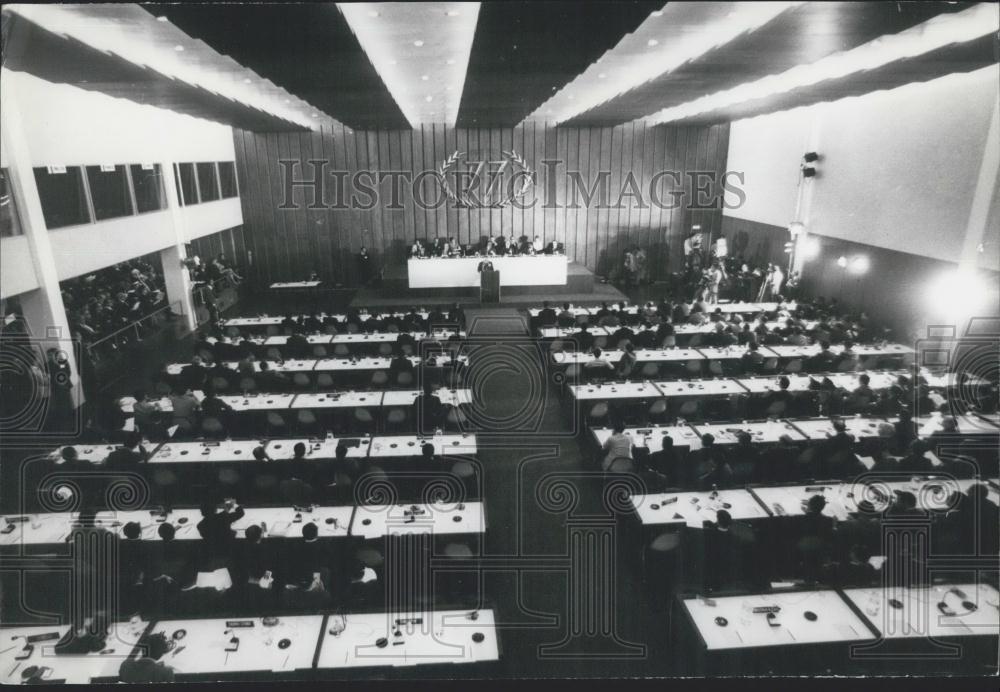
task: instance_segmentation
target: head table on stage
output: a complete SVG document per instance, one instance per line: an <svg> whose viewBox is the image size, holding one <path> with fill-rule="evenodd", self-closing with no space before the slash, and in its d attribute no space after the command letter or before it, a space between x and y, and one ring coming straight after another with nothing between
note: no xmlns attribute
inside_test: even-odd
<svg viewBox="0 0 1000 692"><path fill-rule="evenodd" d="M565 255L527 255L523 256L412 258L408 260L408 288L480 287L479 263L487 260L492 263L494 269L500 272L501 286L530 286L551 285L566 286L568 259Z"/></svg>

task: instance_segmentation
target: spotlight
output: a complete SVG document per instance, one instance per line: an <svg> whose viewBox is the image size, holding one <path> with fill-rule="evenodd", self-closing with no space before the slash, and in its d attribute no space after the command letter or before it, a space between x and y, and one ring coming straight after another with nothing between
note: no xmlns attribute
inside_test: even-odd
<svg viewBox="0 0 1000 692"><path fill-rule="evenodd" d="M799 221L794 221L790 223L788 228L790 235L793 239L798 237L804 230L805 228L803 223Z"/></svg>
<svg viewBox="0 0 1000 692"><path fill-rule="evenodd" d="M863 274L867 272L870 265L869 258L864 255L860 255L852 259L850 266L850 271L855 274Z"/></svg>
<svg viewBox="0 0 1000 692"><path fill-rule="evenodd" d="M844 256L840 256L837 260L837 265L842 268L846 268L848 263L848 259Z"/></svg>
<svg viewBox="0 0 1000 692"><path fill-rule="evenodd" d="M816 258L820 252L820 243L818 239L814 237L803 237L799 243L799 250L801 258L807 260Z"/></svg>
<svg viewBox="0 0 1000 692"><path fill-rule="evenodd" d="M815 162L819 159L819 155L815 152L808 152L803 156L805 163L811 163Z"/></svg>
<svg viewBox="0 0 1000 692"><path fill-rule="evenodd" d="M960 268L942 273L928 285L925 296L930 308L938 315L947 315L951 320L962 321L967 317L995 309L997 301L997 287L973 269Z"/></svg>

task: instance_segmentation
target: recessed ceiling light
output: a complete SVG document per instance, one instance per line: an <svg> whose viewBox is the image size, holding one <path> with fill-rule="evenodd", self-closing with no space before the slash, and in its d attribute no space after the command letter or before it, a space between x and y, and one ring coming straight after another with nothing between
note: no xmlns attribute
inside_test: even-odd
<svg viewBox="0 0 1000 692"><path fill-rule="evenodd" d="M391 65L397 65L398 61L394 59L392 60L390 60L389 63Z"/></svg>
<svg viewBox="0 0 1000 692"><path fill-rule="evenodd" d="M159 16L158 18L157 16L157 21L162 22L167 22L168 20L169 19L165 16Z"/></svg>
<svg viewBox="0 0 1000 692"><path fill-rule="evenodd" d="M318 118L319 116L318 114L314 113L312 115L313 118Z"/></svg>
<svg viewBox="0 0 1000 692"><path fill-rule="evenodd" d="M448 59L446 62L446 64L450 65L454 65L455 64L455 60L453 59Z"/></svg>
<svg viewBox="0 0 1000 692"><path fill-rule="evenodd" d="M425 74L421 76L421 80L426 81L430 80L429 79L429 76Z"/></svg>
<svg viewBox="0 0 1000 692"><path fill-rule="evenodd" d="M453 90L453 87L451 86L447 86L445 90L450 92L451 91Z"/></svg>
<svg viewBox="0 0 1000 692"><path fill-rule="evenodd" d="M424 41L419 39L413 41L413 45L416 47L421 47L424 45Z"/></svg>
<svg viewBox="0 0 1000 692"><path fill-rule="evenodd" d="M373 10L372 10L368 12L368 16L374 18L376 18L380 16L380 12Z"/></svg>
<svg viewBox="0 0 1000 692"><path fill-rule="evenodd" d="M574 95L570 94L568 95L568 99L573 100L575 98Z"/></svg>
<svg viewBox="0 0 1000 692"><path fill-rule="evenodd" d="M604 79L606 78L606 74L605 73L601 73L598 75L599 79Z"/></svg>
<svg viewBox="0 0 1000 692"><path fill-rule="evenodd" d="M658 11L653 11L650 16L656 17L660 17L664 14L662 10L656 10Z"/></svg>
<svg viewBox="0 0 1000 692"><path fill-rule="evenodd" d="M290 99L286 99L288 98L284 99L284 102L287 104L291 102Z"/></svg>
<svg viewBox="0 0 1000 692"><path fill-rule="evenodd" d="M183 52L184 50L184 46L180 45L175 45L174 50L178 52Z"/></svg>
<svg viewBox="0 0 1000 692"><path fill-rule="evenodd" d="M251 83L251 79L247 78L246 78L242 81L246 84L250 84Z"/></svg>
<svg viewBox="0 0 1000 692"><path fill-rule="evenodd" d="M429 95L425 97L425 101L430 102L434 101L433 100L433 96Z"/></svg>
<svg viewBox="0 0 1000 692"><path fill-rule="evenodd" d="M455 17L460 15L460 12L457 10L450 10L445 14L450 17Z"/></svg>
<svg viewBox="0 0 1000 692"><path fill-rule="evenodd" d="M659 41L655 39L649 39L647 42L647 46L652 47L658 45Z"/></svg>

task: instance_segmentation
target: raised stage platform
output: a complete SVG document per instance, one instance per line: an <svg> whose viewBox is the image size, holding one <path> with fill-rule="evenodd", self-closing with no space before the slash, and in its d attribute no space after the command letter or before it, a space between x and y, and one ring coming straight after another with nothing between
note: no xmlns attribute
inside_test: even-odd
<svg viewBox="0 0 1000 692"><path fill-rule="evenodd" d="M565 286L504 286L501 291L500 305L513 306L535 306L546 300L562 302L587 303L614 302L627 299L626 295L610 284L603 284L597 281L592 271L574 262L569 262L567 269L567 282ZM350 307L403 306L426 304L430 302L452 303L457 302L463 305L479 305L479 288L465 287L409 289L406 265L386 269L381 287L359 288L350 303Z"/></svg>
<svg viewBox="0 0 1000 692"><path fill-rule="evenodd" d="M479 298L479 287L409 288L407 265L394 265L385 269L382 285L378 292L385 295L400 295L408 293L419 299L449 297L460 298ZM595 280L593 272L575 262L569 262L567 266L566 285L511 286L502 286L501 296L531 295L543 291L551 296L589 293L594 290Z"/></svg>

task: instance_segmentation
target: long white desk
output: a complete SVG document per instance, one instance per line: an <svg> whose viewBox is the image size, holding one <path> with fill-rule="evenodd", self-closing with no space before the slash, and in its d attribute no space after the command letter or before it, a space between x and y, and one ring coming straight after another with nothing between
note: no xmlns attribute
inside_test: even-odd
<svg viewBox="0 0 1000 692"><path fill-rule="evenodd" d="M318 526L320 538L347 537L354 506L317 506L305 511L290 507L244 507L245 515L231 525L239 538L250 524L267 525L265 536L300 538L302 524L313 522ZM147 510L119 511L103 511L96 514L96 528L104 529L122 537L124 525L131 522L139 523L141 530L140 539L144 541L159 541L158 528L164 521L172 524L176 530L174 541L201 540L197 525L203 519L200 510L195 508L174 508L168 514L158 516ZM15 530L0 535L0 546L23 545L51 545L65 543L79 520L79 512L23 514L26 520L10 522L15 515L2 517L4 526L13 525Z"/></svg>
<svg viewBox="0 0 1000 692"><path fill-rule="evenodd" d="M538 330L539 335L543 338L548 339L566 338L578 333L582 330L579 327L545 327ZM610 334L606 328L598 326L588 326L583 331L593 336L609 336Z"/></svg>
<svg viewBox="0 0 1000 692"><path fill-rule="evenodd" d="M410 258L407 265L409 288L479 287L480 283L479 264L488 260L499 273L501 286L522 286L551 285L566 286L567 280L568 258L564 255L536 255L532 256L513 256L448 258Z"/></svg>
<svg viewBox="0 0 1000 692"><path fill-rule="evenodd" d="M769 515L748 490L738 489L698 492L663 493L644 495L631 495L630 501L641 524L645 526L654 525L685 525L690 528L701 529L705 521L716 521L718 511L723 509L729 512L733 520L745 520L766 519Z"/></svg>
<svg viewBox="0 0 1000 692"><path fill-rule="evenodd" d="M255 440L226 440L217 442L202 442L198 441L186 442L171 441L163 444L150 456L148 463L155 464L203 463L241 461L254 461L253 452L257 447L266 447L266 442Z"/></svg>
<svg viewBox="0 0 1000 692"><path fill-rule="evenodd" d="M290 289L305 289L318 287L321 283L320 281L298 281L296 282L275 282L270 285L271 290Z"/></svg>
<svg viewBox="0 0 1000 692"><path fill-rule="evenodd" d="M447 503L395 505L359 505L356 509L351 526L351 535L368 539L374 539L393 534L403 535L428 533L436 535L453 534L483 534L487 528L484 506L482 502L466 502L464 503Z"/></svg>
<svg viewBox="0 0 1000 692"><path fill-rule="evenodd" d="M477 451L477 443L476 436L472 434L443 434L430 436L403 435L393 436L377 436L371 439L370 458L383 458L421 456L423 446L430 443L433 447L435 455L441 456L448 455L475 455Z"/></svg>
<svg viewBox="0 0 1000 692"><path fill-rule="evenodd" d="M789 592L739 596L719 597L707 601L701 598L684 599L683 604L707 650L721 650L843 642L854 642L874 640L875 636L835 590ZM773 621L769 621L767 612L762 609L777 608Z"/></svg>
<svg viewBox="0 0 1000 692"><path fill-rule="evenodd" d="M164 635L168 641L176 641L174 649L159 659L180 675L219 674L257 672L284 672L311 668L325 617L321 615L287 616L283 615L276 618L274 624L264 625L264 618L238 618L158 621L151 629L151 633Z"/></svg>
<svg viewBox="0 0 1000 692"><path fill-rule="evenodd" d="M317 669L333 669L375 666L409 666L431 664L455 664L499 660L499 645L493 610L398 613L377 613L329 615L316 664Z"/></svg>
<svg viewBox="0 0 1000 692"><path fill-rule="evenodd" d="M270 372L284 373L307 372L332 372L378 370L388 370L391 362L389 357L359 357L351 358L332 357L316 359L291 359L280 361L267 360ZM444 353L435 356L425 364L419 356L410 356L406 358L416 367L438 367L452 364L453 360L452 355ZM164 370L170 375L179 375L184 367L190 363L169 363ZM222 364L235 372L240 364L234 360ZM467 355L460 355L454 360L462 364L467 364L469 359ZM255 371L260 372L259 360L255 365Z"/></svg>
<svg viewBox="0 0 1000 692"><path fill-rule="evenodd" d="M111 680L117 678L120 665L129 657L149 623L137 618L130 622L114 623L109 629L105 649L100 652L81 654L56 654L52 648L71 630L69 625L16 626L0 628L0 684L11 685L21 684L27 671L46 669L41 674L43 683L88 684L96 680ZM17 661L17 656L23 654L26 643L34 648L26 658Z"/></svg>
<svg viewBox="0 0 1000 692"><path fill-rule="evenodd" d="M662 439L664 435L669 435L673 441L673 446L678 449L701 450L701 438L691 427L684 425L671 426L665 425L653 425L645 428L626 428L624 432L632 439L633 446L647 449L651 453L663 451ZM598 446L602 446L611 436L614 432L609 428L593 428L591 431Z"/></svg>
<svg viewBox="0 0 1000 692"><path fill-rule="evenodd" d="M733 396L747 393L745 389L737 380L722 378L715 379L660 381L654 383L664 397L700 397Z"/></svg>
<svg viewBox="0 0 1000 692"><path fill-rule="evenodd" d="M772 312L778 310L779 308L790 312L796 310L798 306L795 301L785 303L769 302L736 302L720 303L709 306L710 311L714 311L717 307L723 313L745 313Z"/></svg>
<svg viewBox="0 0 1000 692"><path fill-rule="evenodd" d="M267 444L266 450L269 457L277 461L289 460L294 458L294 447L299 443L305 444L306 450L305 460L331 460L336 458L336 450L341 442L349 440L353 443L346 445L348 459L364 458L368 456L371 442L370 438L366 436L339 438L329 435L322 438L285 438L270 440Z"/></svg>
<svg viewBox="0 0 1000 692"><path fill-rule="evenodd" d="M710 423L697 423L692 425L700 435L712 434L716 445L725 445L736 444L738 441L736 436L741 432L750 433L753 443L777 443L782 435L787 435L794 441L801 441L806 439L789 421L764 421L762 422L727 422L714 424Z"/></svg>
<svg viewBox="0 0 1000 692"><path fill-rule="evenodd" d="M572 395L576 400L583 401L596 400L601 401L631 399L656 399L662 396L658 388L652 382L629 382L598 384L574 385L570 387Z"/></svg>
<svg viewBox="0 0 1000 692"><path fill-rule="evenodd" d="M833 426L834 418L818 418L816 419L795 419L790 421L799 432L803 433L809 440L820 440L832 437L835 433ZM857 416L837 418L845 423L846 431L857 439L873 438L879 435L878 428L883 424L888 424L884 418L869 418Z"/></svg>
<svg viewBox="0 0 1000 692"><path fill-rule="evenodd" d="M985 583L940 584L922 587L881 587L844 589L843 593L868 619L885 639L998 635L1000 631L1000 595L994 587Z"/></svg>

